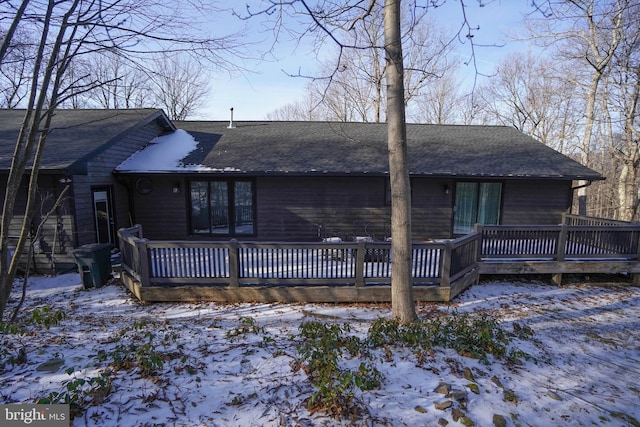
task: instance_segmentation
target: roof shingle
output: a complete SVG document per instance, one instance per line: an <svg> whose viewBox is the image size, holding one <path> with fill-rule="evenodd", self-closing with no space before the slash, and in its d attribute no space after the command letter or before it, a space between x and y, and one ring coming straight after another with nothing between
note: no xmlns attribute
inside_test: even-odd
<svg viewBox="0 0 640 427"><path fill-rule="evenodd" d="M161 110L153 109L139 109L121 110L83 109L70 110L58 109L52 121L52 129L47 138L41 162L41 170L64 170L79 162L89 159L101 150L120 139L124 133L144 121L163 114ZM25 110L0 110L0 169L9 169L21 124L25 114Z"/></svg>
<svg viewBox="0 0 640 427"><path fill-rule="evenodd" d="M387 126L383 123L300 122L237 122L235 128L229 130L227 122L184 121L175 123L177 127L189 131L203 148L184 159L184 164L199 164L215 170L232 170L250 174L388 174ZM416 175L472 177L525 177L598 180L603 179L601 175L513 128L500 126L435 125L407 124L407 145L410 174Z"/></svg>

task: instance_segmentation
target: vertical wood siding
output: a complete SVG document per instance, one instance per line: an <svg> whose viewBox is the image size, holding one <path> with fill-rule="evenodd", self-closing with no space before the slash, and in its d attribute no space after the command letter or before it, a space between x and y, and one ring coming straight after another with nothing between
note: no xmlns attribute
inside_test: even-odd
<svg viewBox="0 0 640 427"><path fill-rule="evenodd" d="M507 225L513 224L536 225L558 224L562 223L562 216L571 206L570 193L571 181L533 180L510 180L504 182L502 224Z"/></svg>
<svg viewBox="0 0 640 427"><path fill-rule="evenodd" d="M53 264L68 266L74 263L72 251L74 247L74 237L75 233L74 226L71 193L67 193L67 197L51 215L42 228L41 237L36 241L34 254L32 258L32 270L39 272L49 272ZM41 220L53 207L55 202L65 185L59 182L62 176L56 175L40 174L38 181L38 192L36 196L36 209L32 222L31 231L35 233L35 228L40 224ZM23 180L14 211L14 217L9 228L10 245L15 244L20 233L25 212L27 189L27 181ZM3 176L0 191L4 194L6 187L6 176ZM26 258L22 257L21 262L21 269L26 265Z"/></svg>
<svg viewBox="0 0 640 427"><path fill-rule="evenodd" d="M449 238L453 235L451 233L453 209L452 208L453 203L452 198L454 185L452 181L428 178L413 178L411 182L412 186L412 231L414 240L423 240Z"/></svg>
<svg viewBox="0 0 640 427"><path fill-rule="evenodd" d="M104 186L113 185L114 213L116 224L116 229L131 225L128 203L128 196L126 187L115 180L112 173L118 165L163 132L160 126L153 122L132 131L120 141L87 162L87 175L75 175L73 186L76 203L77 246L96 242L96 233L91 190L92 186Z"/></svg>
<svg viewBox="0 0 640 427"><path fill-rule="evenodd" d="M308 241L317 241L324 237L340 237L346 240L353 240L353 236L369 236L381 240L390 235L390 206L385 205L385 177L259 177L256 182L257 202L257 227L259 240Z"/></svg>
<svg viewBox="0 0 640 427"><path fill-rule="evenodd" d="M256 177L256 235L246 239L262 241L319 241L325 237L339 237L350 242L357 236L369 236L379 241L389 236L391 208L385 204L386 177L329 177ZM141 223L150 239L228 240L230 236L191 236L188 223L188 179L177 175L169 176L156 175L151 177L154 189L149 195L134 194L135 222ZM570 204L570 182L535 180L503 180L502 224L556 224L562 222L562 215ZM452 237L452 228L454 180L427 178L412 178L412 219L413 239L417 241L448 238ZM173 193L172 188L177 182L180 186L180 193Z"/></svg>
<svg viewBox="0 0 640 427"><path fill-rule="evenodd" d="M189 237L187 200L189 196L187 185L184 179L177 175L167 176L155 175L150 177L154 188L149 194L143 195L133 189L133 211L135 215L134 221L144 227L146 237L156 239L184 239ZM174 184L180 184L180 193L173 193ZM131 183L136 183L134 178Z"/></svg>

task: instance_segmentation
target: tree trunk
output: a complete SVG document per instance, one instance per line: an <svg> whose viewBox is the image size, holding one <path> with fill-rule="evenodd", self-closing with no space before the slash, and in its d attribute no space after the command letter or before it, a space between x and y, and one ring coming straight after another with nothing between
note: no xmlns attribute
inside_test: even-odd
<svg viewBox="0 0 640 427"><path fill-rule="evenodd" d="M43 33L40 40L37 58L34 66L30 93L27 107L14 150L11 166L7 180L2 211L0 231L0 321L2 321L17 270L18 260L28 237L28 230L23 226L17 243L12 261L8 264L7 259L9 241L8 234L10 225L14 217L14 208L20 187L28 161L30 160L37 140L36 136L40 127L41 113L47 93L48 83L43 83L44 88L39 89L41 65L45 62L43 58L50 21L53 11L54 2L50 0L44 20ZM30 222L30 211L27 206L22 224ZM43 73L50 78L52 67L51 65ZM32 166L32 171L36 171L38 166L35 162Z"/></svg>
<svg viewBox="0 0 640 427"><path fill-rule="evenodd" d="M585 2L571 2L585 18L589 29L583 36L586 43L585 59L593 69L590 86L586 100L585 123L585 130L583 140L583 151L580 159L585 166L589 166L589 154L591 147L591 140L595 118L595 107L598 88L600 82L608 69L622 39L621 33L625 8L620 2L612 2L612 15L610 21L606 22L606 26L599 27L595 19L594 9L597 2L593 0ZM580 188L578 194L579 215L586 215L587 198L586 193L586 188ZM610 37L604 36L610 30ZM585 184L582 180L579 184Z"/></svg>
<svg viewBox="0 0 640 427"><path fill-rule="evenodd" d="M49 0L47 11L43 19L43 32L39 45L38 57L34 69L28 106L17 140L7 184L2 212L0 236L0 321L2 321L17 270L18 261L29 237L36 199L40 159L58 97L62 76L70 58L68 48L64 50L65 36L69 36L69 27L73 31L73 23L70 27L69 21L81 0L74 0L57 26L57 35L54 44L46 42L52 20L53 10L56 5L55 0ZM13 212L21 181L25 175L26 167L31 160L31 171L27 178L28 186L25 211L13 258L11 263L5 263L8 248L8 234L9 226L14 216ZM51 49L48 60L42 74L39 72L44 64L44 50L49 44Z"/></svg>
<svg viewBox="0 0 640 427"><path fill-rule="evenodd" d="M1 63L13 40L13 37L18 26L23 17L25 11L29 3L29 0L23 0L20 7L18 9L10 26L6 31L5 38L4 36L3 42L0 46L0 63Z"/></svg>
<svg viewBox="0 0 640 427"><path fill-rule="evenodd" d="M621 170L618 187L618 194L620 210L619 219L625 221L633 221L635 215L637 195L636 194L636 187L637 169L631 161L624 161Z"/></svg>
<svg viewBox="0 0 640 427"><path fill-rule="evenodd" d="M406 127L404 98L403 61L400 25L400 0L385 0L384 15L384 30L386 62L388 146L392 205L391 206L392 266L391 288L393 316L402 323L409 323L417 318L414 305L411 263L412 259L410 183L407 162Z"/></svg>
<svg viewBox="0 0 640 427"><path fill-rule="evenodd" d="M619 216L621 220L628 221L634 221L638 207L638 193L637 186L638 168L640 164L639 137L640 133L637 129L636 125L638 114L638 107L640 100L640 85L636 84L640 81L640 65L635 69L635 84L628 100L628 104L625 108L625 148L621 156L622 164L621 172L618 182L618 195L620 211Z"/></svg>
<svg viewBox="0 0 640 427"><path fill-rule="evenodd" d="M595 105L598 86L602 76L602 71L596 70L593 75L589 91L587 92L585 119L585 129L583 138L581 158L581 163L586 166L590 166L589 162L590 160L591 140L595 118ZM587 215L587 209L586 181L579 181L580 188L578 190L578 215Z"/></svg>

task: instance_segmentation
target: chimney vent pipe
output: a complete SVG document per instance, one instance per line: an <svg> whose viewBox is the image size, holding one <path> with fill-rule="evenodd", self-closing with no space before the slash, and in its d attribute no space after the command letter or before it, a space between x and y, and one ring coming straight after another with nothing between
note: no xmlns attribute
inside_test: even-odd
<svg viewBox="0 0 640 427"><path fill-rule="evenodd" d="M230 129L235 129L236 127L233 121L233 113L234 109L232 106L230 109L230 120L229 124L227 128Z"/></svg>

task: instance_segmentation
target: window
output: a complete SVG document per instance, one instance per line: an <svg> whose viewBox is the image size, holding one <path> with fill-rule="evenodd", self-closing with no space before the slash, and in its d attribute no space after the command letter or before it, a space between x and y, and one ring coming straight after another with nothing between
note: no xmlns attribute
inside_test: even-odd
<svg viewBox="0 0 640 427"><path fill-rule="evenodd" d="M190 181L191 233L196 234L223 235L253 235L255 231L254 218L254 186L252 181L242 180L211 180L207 181Z"/></svg>
<svg viewBox="0 0 640 427"><path fill-rule="evenodd" d="M454 234L466 234L472 231L474 224L498 224L500 219L500 212L502 183L474 182L457 182L456 186L454 224Z"/></svg>

